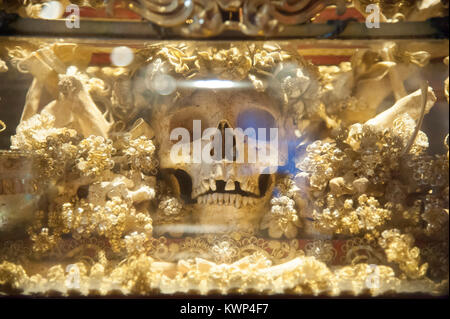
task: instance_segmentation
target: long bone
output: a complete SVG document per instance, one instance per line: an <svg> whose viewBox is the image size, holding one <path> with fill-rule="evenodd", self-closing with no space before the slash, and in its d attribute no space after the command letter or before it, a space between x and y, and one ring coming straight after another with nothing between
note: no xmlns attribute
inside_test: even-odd
<svg viewBox="0 0 450 319"><path fill-rule="evenodd" d="M401 115L406 113L417 122L420 120L422 112L422 90L418 90L406 96L398 101L390 108L383 112L379 114L375 117L366 122L365 124L374 126L380 129L393 128L394 120ZM428 86L427 93L427 101L425 106L425 110L424 114L428 113L434 105L437 100L432 88Z"/></svg>
<svg viewBox="0 0 450 319"><path fill-rule="evenodd" d="M72 126L85 137L92 135L107 137L110 129L111 125L104 117L95 104L82 81L75 75L68 74L64 75L60 75L60 79L59 83L60 93L57 99L45 106L44 110L55 116L55 127L67 127Z"/></svg>

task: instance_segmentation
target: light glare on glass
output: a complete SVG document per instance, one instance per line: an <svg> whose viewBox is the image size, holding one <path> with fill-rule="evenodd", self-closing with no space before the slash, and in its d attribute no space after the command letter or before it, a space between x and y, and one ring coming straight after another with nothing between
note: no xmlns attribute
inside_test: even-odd
<svg viewBox="0 0 450 319"><path fill-rule="evenodd" d="M43 19L58 19L62 17L64 10L64 9L62 5L59 1L50 1L43 4L40 13L39 12L39 17Z"/></svg>
<svg viewBox="0 0 450 319"><path fill-rule="evenodd" d="M134 59L134 55L133 51L129 48L125 46L121 46L119 47L115 47L112 51L110 57L112 64L116 66L127 66L131 64Z"/></svg>
<svg viewBox="0 0 450 319"><path fill-rule="evenodd" d="M177 85L175 80L172 76L163 74L162 74L155 76L155 77L152 82L152 88L161 95L168 95L172 94L175 90Z"/></svg>

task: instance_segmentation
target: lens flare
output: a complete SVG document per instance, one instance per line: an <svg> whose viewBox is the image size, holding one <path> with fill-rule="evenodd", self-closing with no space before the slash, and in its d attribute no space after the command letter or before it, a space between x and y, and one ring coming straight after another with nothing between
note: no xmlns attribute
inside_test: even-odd
<svg viewBox="0 0 450 319"><path fill-rule="evenodd" d="M110 57L112 64L116 66L126 66L130 65L133 61L134 59L134 55L133 51L129 48L125 46L121 46L119 47L115 47L112 51Z"/></svg>
<svg viewBox="0 0 450 319"><path fill-rule="evenodd" d="M58 19L62 17L63 15L64 9L62 5L59 1L50 1L43 4L41 10L39 14L39 17L43 19Z"/></svg>

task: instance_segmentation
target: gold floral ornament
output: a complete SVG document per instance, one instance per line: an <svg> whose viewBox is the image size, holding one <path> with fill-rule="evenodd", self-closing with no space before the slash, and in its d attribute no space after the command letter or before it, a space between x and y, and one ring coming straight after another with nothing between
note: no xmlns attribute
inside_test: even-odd
<svg viewBox="0 0 450 319"><path fill-rule="evenodd" d="M31 117L28 121L21 122L17 128L16 135L11 137L11 149L20 150L33 153L40 158L38 171L48 177L60 177L69 169L71 164L75 159L77 155L77 145L80 141L81 137L75 130L64 128L54 128L54 117L46 112Z"/></svg>
<svg viewBox="0 0 450 319"><path fill-rule="evenodd" d="M427 263L420 265L420 252L418 247L412 247L415 239L409 234L401 234L399 230L394 229L392 230L387 230L382 233L379 242L380 246L384 248L388 261L397 263L406 276L413 279L417 279L423 277L426 273L428 267Z"/></svg>
<svg viewBox="0 0 450 319"><path fill-rule="evenodd" d="M10 262L4 261L0 266L0 284L9 286L13 289L19 289L23 284L27 277L26 273L22 266L14 264Z"/></svg>
<svg viewBox="0 0 450 319"><path fill-rule="evenodd" d="M338 295L344 288L347 292L350 288L356 295L368 290L367 282L376 275L379 280L379 287L372 287L371 292L374 296L392 290L407 292L415 287L408 281L402 281L397 278L392 268L383 265L374 267L367 264L338 267L333 271L313 257L299 257L284 265L273 265L262 255L256 254L243 258L232 264L218 264L199 258L180 262L176 264L160 262L144 254L131 257L111 270L106 266L98 262L91 267L80 261L71 266L79 272L79 291L84 295L105 295L109 292L120 290L124 295L148 295L156 290L163 294L196 292L202 294L212 291L223 293L248 293L255 290L273 293L289 293L316 295L321 293L331 296ZM2 262L0 266L0 284L4 285L6 291L10 288L21 291L26 295L42 291L57 291L66 296L72 287L68 284L72 272L65 272L62 265L55 265L42 274L28 275L22 266L9 262ZM439 285L428 280L423 282L425 287L430 290L443 288Z"/></svg>
<svg viewBox="0 0 450 319"><path fill-rule="evenodd" d="M389 110L368 121L364 124L353 124L349 129L337 134L336 140L316 141L307 147L305 157L296 165L302 172L296 176L300 192L304 198L308 198L307 205L301 210L301 214L313 218L315 227L326 233L353 234L364 234L370 238L377 238L380 231L385 229L392 223L408 224L422 234L429 233L431 228L436 227L435 234L447 224L446 216L438 212L444 213L445 203L445 189L448 185L448 164L443 161L444 156L429 157L426 153L428 142L425 134L420 132L414 140L410 149L408 147L417 125L415 119L419 119L420 96L418 91L397 102L393 109L398 109L410 105L406 113ZM422 220L434 221L427 229L419 228L420 212L417 208L419 204L411 205L407 203L406 197L422 188L424 193L429 192L434 201L423 196L419 199L430 203ZM429 90L429 100L426 104L426 109L430 109L436 99ZM397 177L397 172L403 172Z"/></svg>
<svg viewBox="0 0 450 319"><path fill-rule="evenodd" d="M64 234L69 234L76 239L98 236L106 238L115 253L130 247L129 242L144 235L148 240L152 235L152 220L145 208L136 209L134 205L154 198L154 177L144 175L143 172L151 172L155 167L154 146L150 140L144 137L133 139L123 139L116 145L121 145L120 154L125 154L125 161L130 167L118 167L120 175L111 171L116 162L120 164L121 158L117 158L112 142L100 136L93 136L83 139L73 130L62 128L54 128L52 116L45 112L36 115L19 125L16 135L12 137L13 148L30 152L41 158L38 170L57 183L65 192L55 189L54 195L50 197L49 213L39 212L28 232L33 243L33 251L38 255L45 255L52 253ZM130 235L125 241L124 236L137 232L139 236ZM69 175L73 179L65 179Z"/></svg>
<svg viewBox="0 0 450 319"><path fill-rule="evenodd" d="M211 48L207 51L202 51L198 52L198 56L201 58L198 62L202 73L206 76L209 74L217 74L220 79L239 81L246 78L252 66L252 61L249 52L244 51L243 53L238 47L233 47L227 50L218 50L214 48Z"/></svg>
<svg viewBox="0 0 450 319"><path fill-rule="evenodd" d="M295 202L287 196L280 197L271 199L271 209L263 218L261 222L261 229L268 229L269 235L273 238L279 238L284 235L288 238L294 238L297 234L298 230L296 229L301 226L301 221L299 217L295 208Z"/></svg>
<svg viewBox="0 0 450 319"><path fill-rule="evenodd" d="M100 136L90 136L80 142L77 156L76 167L82 174L91 177L99 177L106 170L112 169L114 163L111 157L115 150L112 145L112 140L106 140Z"/></svg>
<svg viewBox="0 0 450 319"><path fill-rule="evenodd" d="M339 204L336 205L333 195L328 195L325 208L322 210L315 210L313 216L317 227L324 230L330 230L334 233L353 234L358 234L365 231L369 231L383 225L391 219L391 211L381 208L379 202L373 197L369 198L364 194L359 197L356 205L354 204L352 199L347 199L342 205L339 200Z"/></svg>
<svg viewBox="0 0 450 319"><path fill-rule="evenodd" d="M257 91L265 91L278 97L286 111L290 109L295 113L298 120L304 117L314 117L317 113L321 94L319 80L318 82L319 74L316 68L296 53L282 50L275 44L268 43L262 46L250 46L250 52L253 52L253 66L249 74L249 78Z"/></svg>
<svg viewBox="0 0 450 319"><path fill-rule="evenodd" d="M194 91L181 84L186 82L214 77L216 79L241 82L245 85L253 86L259 92L267 92L278 98L284 110L292 109L300 118L315 116L320 103L320 90L319 75L316 69L311 63L306 61L295 52L289 52L281 49L279 45L272 43L241 45L227 45L223 48L208 47L200 45L199 47L189 46L183 43L178 45L152 45L136 54L148 65L138 71L134 81L136 87L142 96L141 101L145 101L160 105L160 98L167 97L172 103L182 95L184 97ZM171 86L167 76L180 81L181 85ZM167 87L161 88L160 83L167 83ZM144 92L150 90L150 94ZM142 90L143 84L146 89Z"/></svg>
<svg viewBox="0 0 450 319"><path fill-rule="evenodd" d="M299 190L294 181L291 175L287 176L280 176L274 189L276 196L272 198L270 210L263 216L260 227L262 230L267 229L270 237L275 238L279 238L284 235L288 238L295 238L299 230L297 228L302 227L301 217L298 214L298 209L303 207L304 202L299 196Z"/></svg>
<svg viewBox="0 0 450 319"><path fill-rule="evenodd" d="M104 205L94 205L85 201L83 199L75 203L67 203L63 204L60 211L51 212L49 220L49 226L57 233L61 234L70 233L75 239L88 238L94 236L104 236L109 242L113 251L118 252L124 248L131 253L136 251L131 249L130 243L137 243L141 238L145 243L152 235L152 220L149 215L137 211L128 203L118 197L114 197L110 200L106 201Z"/></svg>
<svg viewBox="0 0 450 319"><path fill-rule="evenodd" d="M232 263L233 259L234 261L238 255L239 251L238 247L236 247L235 243L232 241L228 240L224 239L226 240L217 240L211 248L212 251L215 257L215 259L214 257L215 262L224 263Z"/></svg>
<svg viewBox="0 0 450 319"><path fill-rule="evenodd" d="M434 192L426 196L424 203L425 204L423 214L421 215L422 219L426 222L426 233L431 236L439 239L444 240L448 239L449 220L448 197L448 187L441 192Z"/></svg>
<svg viewBox="0 0 450 319"><path fill-rule="evenodd" d="M56 244L57 236L48 234L50 233L48 228L41 228L40 233L34 234L30 232L30 238L34 243L33 248L34 252L38 253L45 253L52 249Z"/></svg>
<svg viewBox="0 0 450 319"><path fill-rule="evenodd" d="M335 260L337 253L336 249L333 246L331 241L321 240L316 240L310 242L306 244L305 248L305 256L314 256L318 260L327 264L331 264Z"/></svg>
<svg viewBox="0 0 450 319"><path fill-rule="evenodd" d="M187 217L186 212L183 208L182 204L178 198L170 196L162 196L159 201L158 210L154 217L155 231L161 235L167 233L175 237L179 237L183 234L183 230L178 227L184 223Z"/></svg>
<svg viewBox="0 0 450 319"><path fill-rule="evenodd" d="M155 237L149 240L147 254L151 257L169 262L177 262L181 259L187 259L199 257L218 263L234 263L240 259L256 253L264 255L274 264L281 264L289 261L296 257L305 255L303 251L299 248L299 242L295 239L288 241L269 240L253 236L248 237L240 233L232 233L228 235L218 234L211 234L192 237L185 237L182 241L176 242L171 242L165 237Z"/></svg>
<svg viewBox="0 0 450 319"><path fill-rule="evenodd" d="M152 141L148 137L144 136L141 136L135 139L125 139L129 143L123 151L131 168L136 170L141 171L146 174L156 175L157 171L158 163L155 157L155 152L156 148Z"/></svg>
<svg viewBox="0 0 450 319"><path fill-rule="evenodd" d="M361 263L374 264L380 265L386 263L386 258L378 244L375 240L366 237L354 237L350 239L345 241L341 248L342 253L341 258L343 264L353 265Z"/></svg>

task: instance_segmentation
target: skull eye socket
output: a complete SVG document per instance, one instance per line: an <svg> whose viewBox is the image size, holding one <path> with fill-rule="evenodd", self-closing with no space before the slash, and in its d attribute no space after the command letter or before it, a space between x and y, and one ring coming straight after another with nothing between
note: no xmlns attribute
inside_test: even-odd
<svg viewBox="0 0 450 319"><path fill-rule="evenodd" d="M276 126L275 119L272 114L267 111L262 109L258 109L254 108L254 109L245 110L238 115L237 122L237 127L242 129L244 132L248 129L250 129L248 132L248 137L251 138L263 141L270 141L270 128L277 128Z"/></svg>
<svg viewBox="0 0 450 319"><path fill-rule="evenodd" d="M182 128L186 129L189 133L190 137L190 142L192 142L194 138L193 124L195 120L199 120L203 130L203 127L207 122L204 116L199 112L195 110L185 110L178 113L173 116L170 121L170 132L177 128ZM177 141L173 141L173 143L177 143Z"/></svg>

